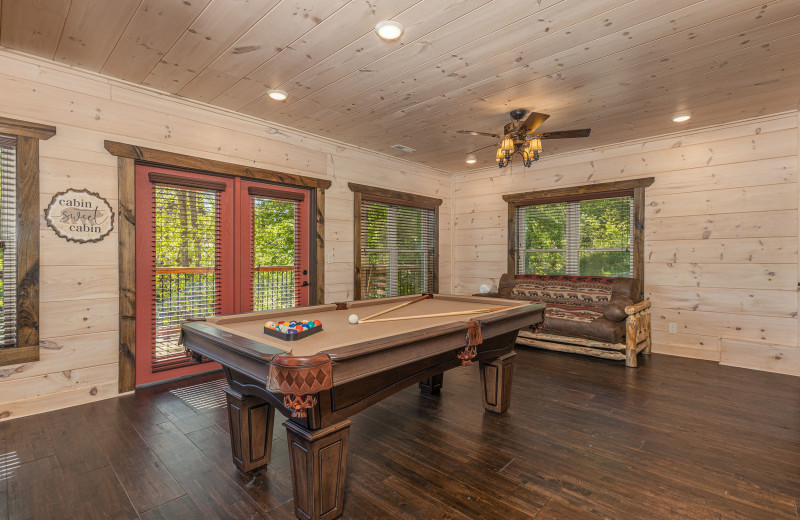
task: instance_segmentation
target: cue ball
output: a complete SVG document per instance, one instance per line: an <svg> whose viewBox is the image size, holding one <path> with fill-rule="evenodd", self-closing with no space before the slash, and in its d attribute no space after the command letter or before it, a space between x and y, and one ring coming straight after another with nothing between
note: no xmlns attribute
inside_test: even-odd
<svg viewBox="0 0 800 520"><path fill-rule="evenodd" d="M352 324L357 324L359 320L358 316L355 314L351 314L348 319L349 323Z"/></svg>

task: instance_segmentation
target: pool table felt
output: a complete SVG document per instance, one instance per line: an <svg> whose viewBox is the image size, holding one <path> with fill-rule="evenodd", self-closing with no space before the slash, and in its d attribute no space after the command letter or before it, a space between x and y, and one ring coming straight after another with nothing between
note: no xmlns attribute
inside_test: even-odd
<svg viewBox="0 0 800 520"><path fill-rule="evenodd" d="M254 340L285 351L294 356L307 356L349 345L389 337L393 335L459 322L466 322L477 317L486 317L488 313L467 314L455 316L356 324L349 324L348 319L351 314L357 314L361 319L414 298L410 297L377 303L373 300L368 302L353 302L353 308L337 311L333 305L325 305L308 308L258 312L241 315L208 318L207 322L224 331ZM530 303L492 298L466 297L454 299L444 296L438 296L432 299L420 301L377 317L376 319L494 308L508 306L520 306ZM299 340L288 341L272 337L262 332L266 321L311 320L315 319L322 321L322 331Z"/></svg>

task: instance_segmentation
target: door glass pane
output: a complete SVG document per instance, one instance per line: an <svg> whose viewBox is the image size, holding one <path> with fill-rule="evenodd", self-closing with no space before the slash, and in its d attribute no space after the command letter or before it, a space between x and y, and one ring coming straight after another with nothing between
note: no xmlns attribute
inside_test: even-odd
<svg viewBox="0 0 800 520"><path fill-rule="evenodd" d="M199 318L215 315L219 302L217 273L218 239L218 199L215 191L159 185L154 185L155 253L154 293L155 297L155 333L154 362L176 357L185 358L183 347L178 345L181 323L190 318Z"/></svg>
<svg viewBox="0 0 800 520"><path fill-rule="evenodd" d="M253 311L269 309L288 308L299 305L299 293L296 282L297 278L297 204L292 201L277 200L253 195L251 199L252 207Z"/></svg>
<svg viewBox="0 0 800 520"><path fill-rule="evenodd" d="M591 276L629 277L631 270L631 254L626 251L583 251L579 253L580 265L580 275Z"/></svg>

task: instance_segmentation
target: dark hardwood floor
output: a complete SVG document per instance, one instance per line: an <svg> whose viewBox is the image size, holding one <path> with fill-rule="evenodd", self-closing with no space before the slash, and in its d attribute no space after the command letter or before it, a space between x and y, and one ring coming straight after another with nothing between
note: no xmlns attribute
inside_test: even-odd
<svg viewBox="0 0 800 520"><path fill-rule="evenodd" d="M628 369L618 362L518 348L511 410L501 417L482 412L477 366L446 372L441 396L424 396L411 387L352 418L344 519L571 519L800 519L800 378L720 366L715 363L658 355L644 358L639 369ZM266 469L247 475L237 472L231 460L220 373L138 391L133 395L0 423L0 519L140 519L144 520L257 519L293 519L285 428L276 425L272 461Z"/></svg>

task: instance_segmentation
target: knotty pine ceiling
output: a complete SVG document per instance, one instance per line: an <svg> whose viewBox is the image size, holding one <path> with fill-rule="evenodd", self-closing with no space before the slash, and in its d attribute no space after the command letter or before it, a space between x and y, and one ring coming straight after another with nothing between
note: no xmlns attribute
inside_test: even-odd
<svg viewBox="0 0 800 520"><path fill-rule="evenodd" d="M452 172L495 165L493 147L477 153L478 163L470 167L463 162L468 152L493 143L492 138L455 134L461 129L500 133L511 109L522 108L552 115L541 131L592 128L590 138L544 141L544 154L575 150L794 109L800 101L800 0L369 0L0 0L0 45L146 86ZM384 42L372 31L377 21L393 18L405 25L405 34L396 42ZM270 87L287 91L289 99L277 103L265 95ZM679 125L670 121L672 114L691 111L692 121ZM417 149L412 155L389 148L398 143Z"/></svg>

